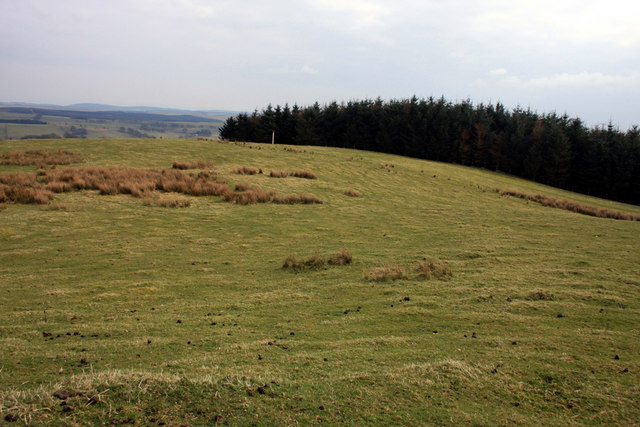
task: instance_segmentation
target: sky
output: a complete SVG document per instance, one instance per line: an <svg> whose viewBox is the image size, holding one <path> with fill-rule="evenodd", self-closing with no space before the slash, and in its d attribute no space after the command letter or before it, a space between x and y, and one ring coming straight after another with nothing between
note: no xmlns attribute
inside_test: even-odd
<svg viewBox="0 0 640 427"><path fill-rule="evenodd" d="M454 102L468 99L475 103L501 103L510 109L518 106L544 113L554 112L582 118L589 127L612 123L623 130L640 123L640 2L633 0L517 0L263 0L0 0L0 101L46 103L65 105L88 102L127 106L148 106L191 109L261 110L268 105L304 105L376 98L391 99L442 97Z"/></svg>

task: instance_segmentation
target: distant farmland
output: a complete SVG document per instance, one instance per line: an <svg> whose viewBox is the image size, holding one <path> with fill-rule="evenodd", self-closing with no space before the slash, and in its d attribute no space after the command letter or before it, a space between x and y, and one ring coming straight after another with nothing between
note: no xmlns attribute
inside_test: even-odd
<svg viewBox="0 0 640 427"><path fill-rule="evenodd" d="M176 138L217 137L219 128L225 115L216 116L189 114L130 111L101 110L97 111L64 109L20 107L0 107L0 139L49 138L115 138L119 137L154 138Z"/></svg>

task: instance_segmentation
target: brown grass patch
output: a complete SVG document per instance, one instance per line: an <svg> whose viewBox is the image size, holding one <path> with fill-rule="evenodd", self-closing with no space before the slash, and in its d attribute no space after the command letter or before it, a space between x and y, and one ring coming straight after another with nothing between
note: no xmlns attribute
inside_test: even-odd
<svg viewBox="0 0 640 427"><path fill-rule="evenodd" d="M279 204L322 204L322 201L316 196L312 194L308 193L302 193L297 195L295 194L289 194L281 196L279 195L274 195L273 202Z"/></svg>
<svg viewBox="0 0 640 427"><path fill-rule="evenodd" d="M372 282L393 281L403 279L407 279L407 275L406 270L396 264L385 265L387 266L374 267L363 270L363 276L365 280Z"/></svg>
<svg viewBox="0 0 640 427"><path fill-rule="evenodd" d="M346 265L351 264L353 258L350 252L345 248L341 248L339 252L328 260L328 264L333 265Z"/></svg>
<svg viewBox="0 0 640 427"><path fill-rule="evenodd" d="M246 205L260 203L266 203L271 201L275 195L275 192L270 190L269 191L254 187L253 187L242 193L237 193L229 196L224 200L231 202L242 205Z"/></svg>
<svg viewBox="0 0 640 427"><path fill-rule="evenodd" d="M189 163L190 162L184 162L174 161L172 166L174 170L175 169L185 170L192 169L202 169L211 168L215 165L213 161L197 161Z"/></svg>
<svg viewBox="0 0 640 427"><path fill-rule="evenodd" d="M335 266L342 266L350 264L352 261L352 256L345 248L341 248L340 252L327 260L325 257L316 252L313 255L306 259L297 258L290 254L286 256L282 266L283 269L288 270L292 270L298 272L305 270L316 270L325 268L327 264Z"/></svg>
<svg viewBox="0 0 640 427"><path fill-rule="evenodd" d="M232 173L242 175L254 175L259 173L258 169L250 167L244 166L232 170Z"/></svg>
<svg viewBox="0 0 640 427"><path fill-rule="evenodd" d="M40 165L64 165L82 162L83 160L82 156L76 153L62 150L53 151L35 150L29 150L27 151L16 151L4 154L0 154L0 164L9 165Z"/></svg>
<svg viewBox="0 0 640 427"><path fill-rule="evenodd" d="M299 259L292 255L287 255L282 266L283 269L288 270L292 270L297 272L305 270L316 270L321 269L325 267L326 262L324 258L318 254L315 254L305 260Z"/></svg>
<svg viewBox="0 0 640 427"><path fill-rule="evenodd" d="M349 189L345 191L345 195L352 197L361 197L363 196L362 193L354 189Z"/></svg>
<svg viewBox="0 0 640 427"><path fill-rule="evenodd" d="M640 221L640 216L628 213L606 209L565 200L556 199L548 196L537 194L533 195L520 192L513 190L502 191L498 190L501 196L512 196L527 200L533 201L542 205L555 208L562 209L581 214L595 217L622 220L635 221Z"/></svg>
<svg viewBox="0 0 640 427"><path fill-rule="evenodd" d="M52 192L43 188L38 182L35 174L8 174L6 175L0 175L0 203L40 204L46 204L55 197Z"/></svg>
<svg viewBox="0 0 640 427"><path fill-rule="evenodd" d="M0 203L10 203L8 202L23 204L46 204L54 198L54 194L50 191L46 190L39 186L34 187L15 185L10 186L4 184L0 184Z"/></svg>
<svg viewBox="0 0 640 427"><path fill-rule="evenodd" d="M269 177L280 178L285 178L289 176L289 172L286 170L271 170L270 173Z"/></svg>
<svg viewBox="0 0 640 427"><path fill-rule="evenodd" d="M250 185L247 183L240 182L242 183L237 183L235 186L235 191L239 192L243 192L248 190L250 189Z"/></svg>
<svg viewBox="0 0 640 427"><path fill-rule="evenodd" d="M317 179L317 176L312 172L308 170L295 170L290 172L290 176L307 179Z"/></svg>
<svg viewBox="0 0 640 427"><path fill-rule="evenodd" d="M431 260L427 261L419 261L417 269L418 274L417 279L430 279L435 278L441 280L445 280L451 278L452 274L451 270L448 264L444 261L440 260L436 258L432 258Z"/></svg>

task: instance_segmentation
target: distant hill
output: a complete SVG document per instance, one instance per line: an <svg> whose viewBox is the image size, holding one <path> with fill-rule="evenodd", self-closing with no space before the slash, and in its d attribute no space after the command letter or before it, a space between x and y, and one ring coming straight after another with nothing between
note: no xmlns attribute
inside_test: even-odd
<svg viewBox="0 0 640 427"><path fill-rule="evenodd" d="M117 106L105 104L93 103L83 103L73 104L65 106L52 104L39 104L15 102L0 102L0 109L11 107L28 108L30 113L32 109L47 109L47 115L51 115L49 110L55 110L67 112L71 111L74 112L114 112L112 111L131 113L131 112L140 113L147 113L157 115L203 116L214 117L218 119L221 117L226 117L236 115L240 111L219 109L215 110L188 110L173 108L169 108L146 106Z"/></svg>
<svg viewBox="0 0 640 427"><path fill-rule="evenodd" d="M49 138L53 137L82 138L159 138L188 138L217 136L219 128L227 118L237 113L229 110L204 110L200 111L142 106L125 107L93 103L86 103L63 106L47 104L12 103L0 102L0 139Z"/></svg>

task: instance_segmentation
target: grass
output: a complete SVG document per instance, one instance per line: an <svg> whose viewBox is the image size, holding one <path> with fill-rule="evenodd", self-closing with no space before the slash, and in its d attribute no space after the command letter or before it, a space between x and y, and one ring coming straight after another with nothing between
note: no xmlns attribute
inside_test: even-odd
<svg viewBox="0 0 640 427"><path fill-rule="evenodd" d="M622 212L574 202L566 200L559 200L555 198L539 194L534 195L520 192L513 190L499 192L504 196L513 196L539 203L544 206L567 210L573 212L596 217L632 221L640 221L640 215L635 215L630 213Z"/></svg>
<svg viewBox="0 0 640 427"><path fill-rule="evenodd" d="M197 182L199 174L170 169L175 158L188 163L211 158L217 170L199 177L230 186L240 177L232 171L243 163L264 170L313 170L319 179L272 179L267 174L242 175L243 184L280 195L314 194L323 204L226 203L223 195L194 195L155 190L151 196L188 199L191 207L175 209L144 205L148 199L120 193L100 194L99 188L59 192L45 205L3 203L0 210L0 422L13 425L178 424L283 425L316 423L362 425L513 424L570 425L574 424L635 425L640 417L640 342L636 325L640 324L640 223L588 216L500 195L494 188L517 188L522 192L638 215L638 207L591 198L481 170L373 153L317 147L289 151L278 145L189 140L86 140L0 142L0 152L36 150L78 152L84 163L38 170L38 165L1 165L0 174L46 187L48 177L70 169L160 171L185 175L184 182ZM453 274L446 280L420 280L417 265L437 259L446 262ZM319 253L326 266L294 273L281 267L288 253L304 261ZM396 280L368 281L362 272L395 264L407 275ZM328 263L343 246L352 255L350 263L334 267ZM345 197L346 188L356 188L367 197ZM61 389L71 393L65 402L53 395Z"/></svg>

